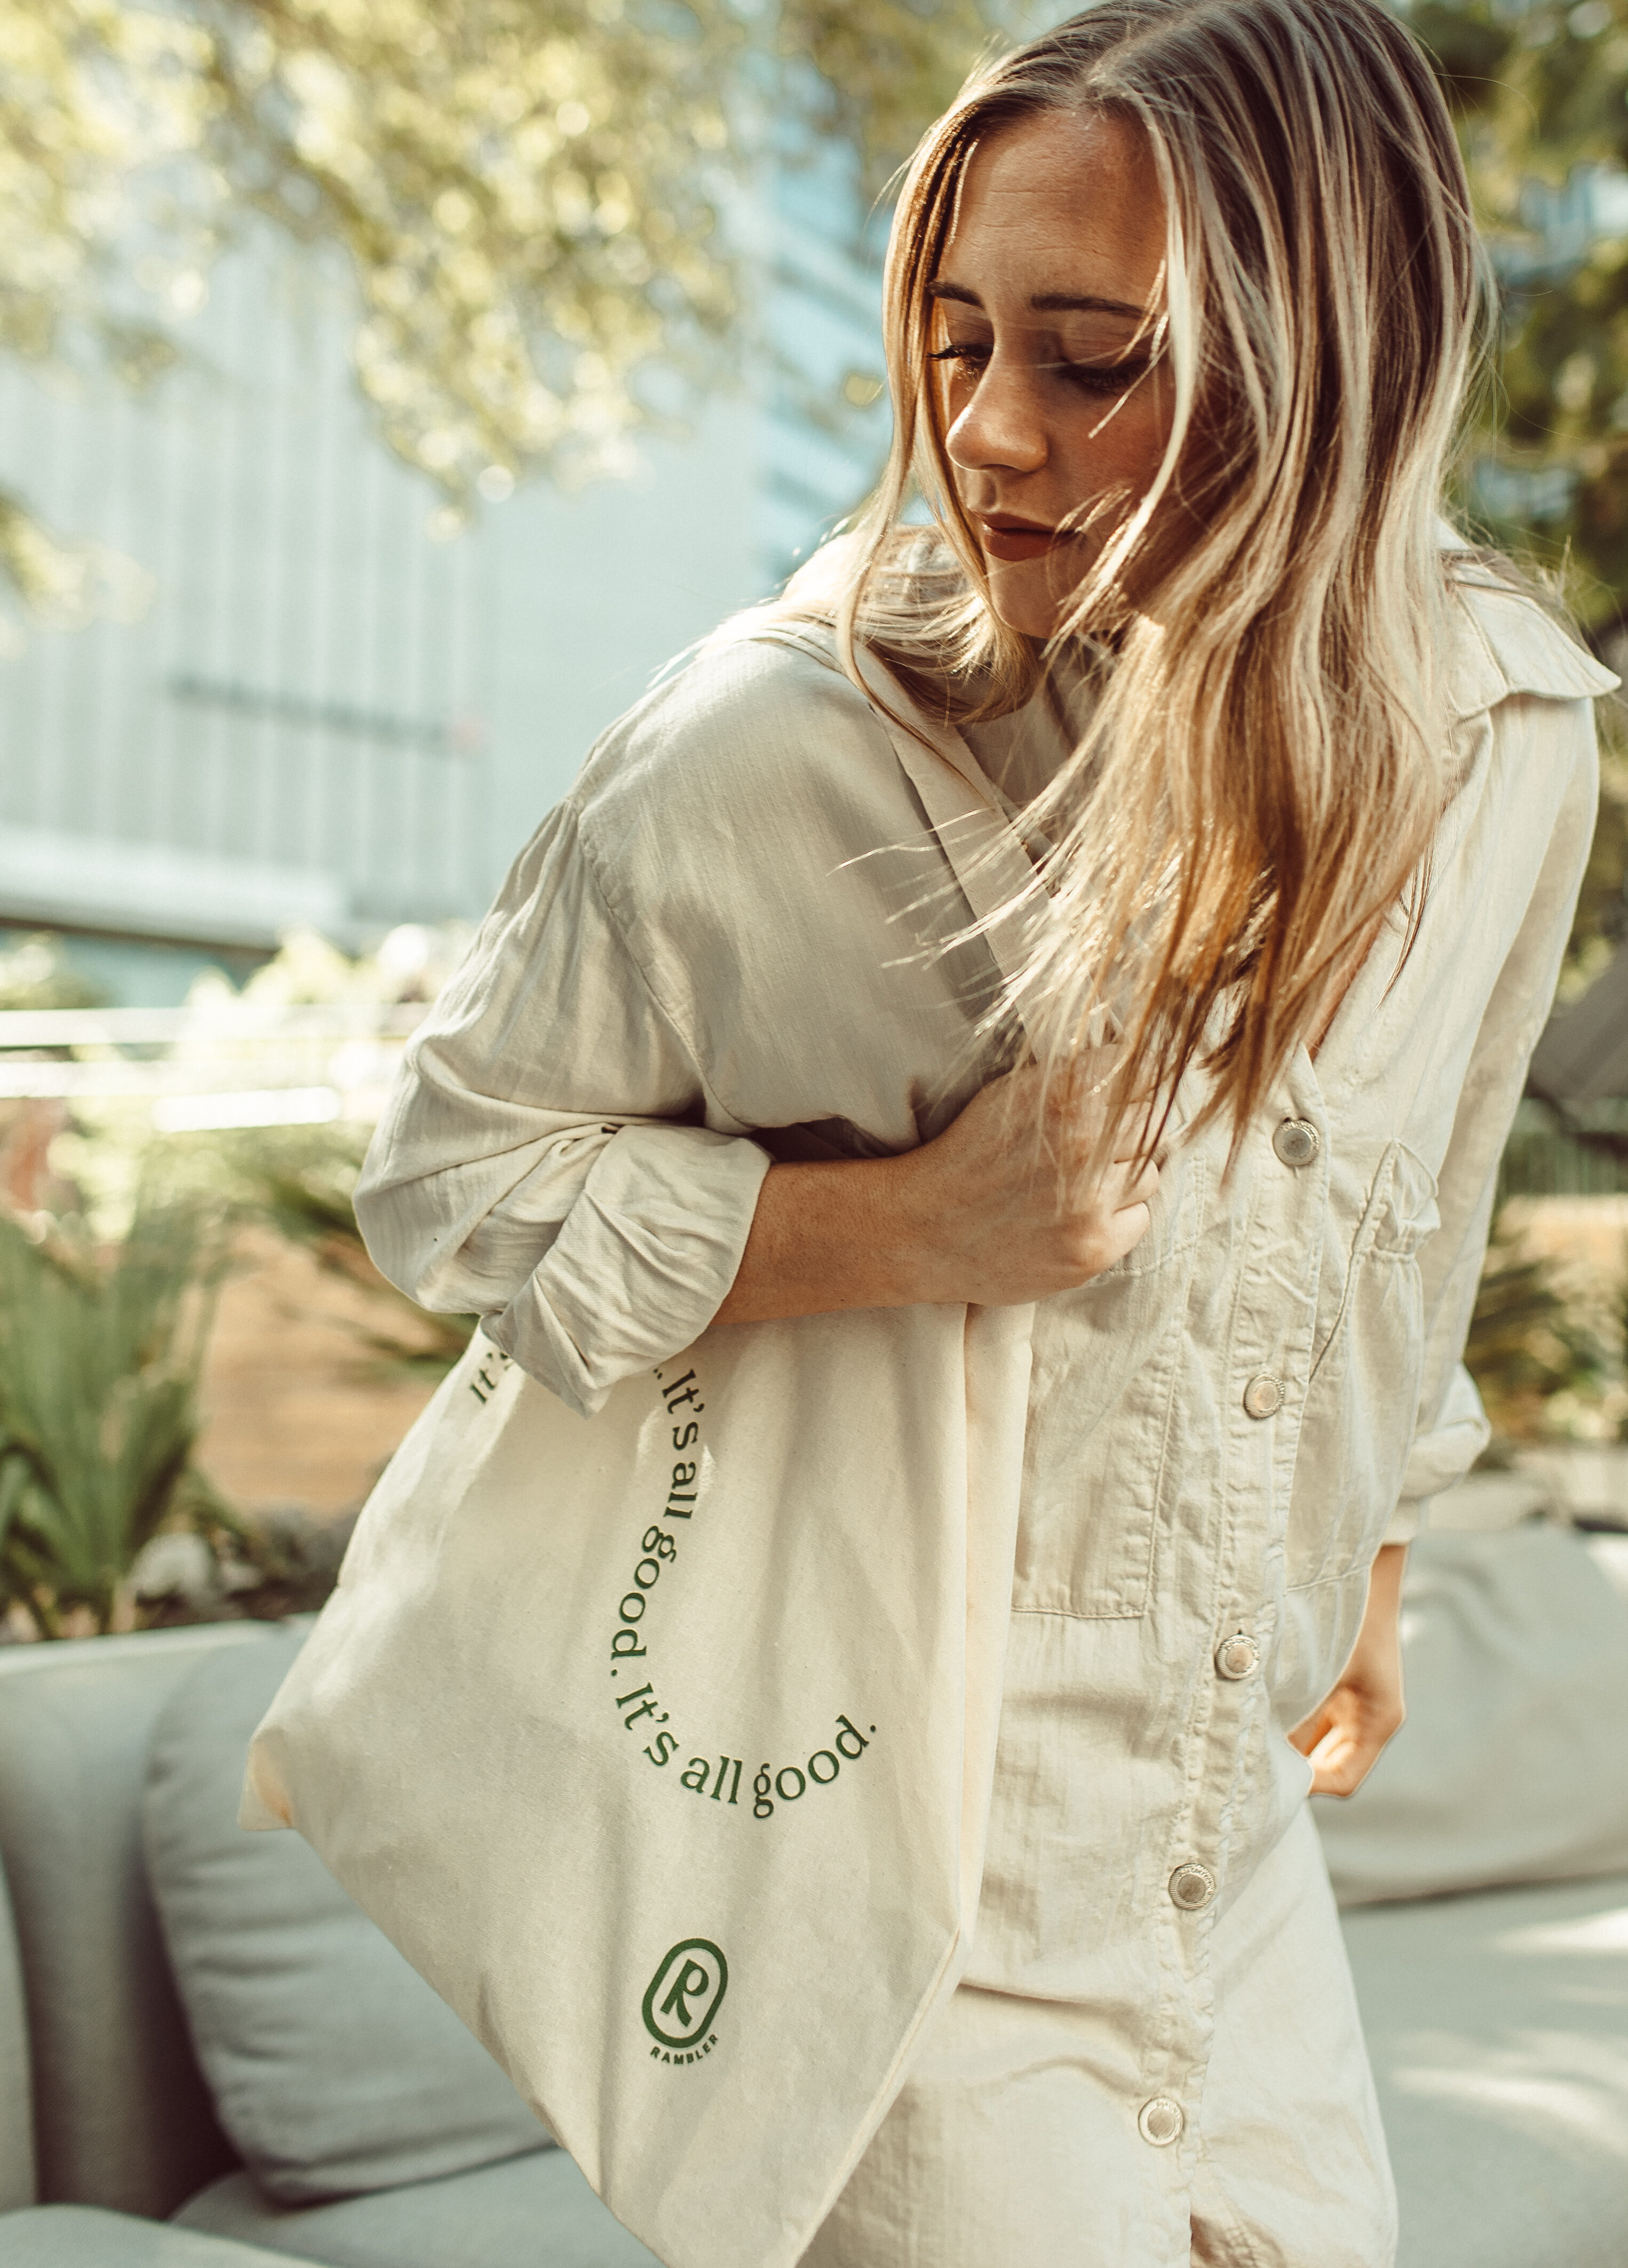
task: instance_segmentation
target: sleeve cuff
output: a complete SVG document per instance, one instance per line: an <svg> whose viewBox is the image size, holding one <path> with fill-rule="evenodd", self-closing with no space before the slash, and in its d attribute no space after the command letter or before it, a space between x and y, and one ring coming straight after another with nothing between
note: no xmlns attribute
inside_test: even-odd
<svg viewBox="0 0 1628 2268"><path fill-rule="evenodd" d="M693 1342L712 1320L735 1278L770 1159L749 1138L671 1125L624 1127L599 1155L553 1246L512 1301L483 1324L488 1336L529 1373L583 1416L592 1416L620 1380L659 1363Z"/></svg>
<svg viewBox="0 0 1628 2268"><path fill-rule="evenodd" d="M1418 1498L1399 1503L1381 1540L1381 1546L1411 1543L1428 1523L1430 1499Z"/></svg>
<svg viewBox="0 0 1628 2268"><path fill-rule="evenodd" d="M1461 1362L1452 1376L1434 1425L1414 1439L1399 1493L1403 1503L1430 1498L1450 1487L1467 1473L1490 1440L1491 1431L1473 1379Z"/></svg>

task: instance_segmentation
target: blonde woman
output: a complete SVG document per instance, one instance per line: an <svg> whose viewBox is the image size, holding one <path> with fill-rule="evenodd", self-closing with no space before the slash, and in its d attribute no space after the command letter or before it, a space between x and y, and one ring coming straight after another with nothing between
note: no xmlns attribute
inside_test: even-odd
<svg viewBox="0 0 1628 2268"><path fill-rule="evenodd" d="M779 605L731 626L609 733L518 862L465 967L423 1032L371 1158L358 1209L386 1271L430 1307L479 1310L493 1339L579 1410L719 1323L915 1302L1038 1305L1001 1739L972 1962L807 2259L814 2268L1382 2268L1395 2248L1390 2176L1308 1792L1351 1792L1403 1717L1396 1630L1401 1564L1424 1503L1472 1462L1485 1428L1460 1360L1504 1138L1552 991L1593 821L1595 665L1440 521L1441 483L1485 303L1460 157L1426 61L1374 0L1109 0L983 71L924 140L903 189L889 262L887 327L898 437L875 508ZM1006 983L895 752L890 718L950 762L1020 834L1034 879L998 917L1023 943L1020 976ZM902 524L912 481L932 525Z"/></svg>

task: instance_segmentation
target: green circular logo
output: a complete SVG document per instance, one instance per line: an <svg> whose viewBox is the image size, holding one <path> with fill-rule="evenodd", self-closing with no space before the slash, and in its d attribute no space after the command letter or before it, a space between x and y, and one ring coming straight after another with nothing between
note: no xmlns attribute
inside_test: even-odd
<svg viewBox="0 0 1628 2268"><path fill-rule="evenodd" d="M674 1945L663 1959L643 1997L643 2022L652 2037L668 2049L689 2049L707 2035L725 1997L728 1978L727 1962L721 1950L711 1941L696 1938Z"/></svg>

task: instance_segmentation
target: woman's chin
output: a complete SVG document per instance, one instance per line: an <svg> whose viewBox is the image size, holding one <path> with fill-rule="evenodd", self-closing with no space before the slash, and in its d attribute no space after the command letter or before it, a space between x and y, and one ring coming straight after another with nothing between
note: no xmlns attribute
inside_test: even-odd
<svg viewBox="0 0 1628 2268"><path fill-rule="evenodd" d="M984 556L984 566L991 609L1006 629L1042 642L1054 635L1069 612L1072 593L1058 593L1054 564L1047 558L1020 563L1003 563Z"/></svg>
<svg viewBox="0 0 1628 2268"><path fill-rule="evenodd" d="M1000 622L1023 637L1049 637L1064 615L1064 604L1052 588L1045 560L992 560L984 553L984 574L989 577L989 602Z"/></svg>

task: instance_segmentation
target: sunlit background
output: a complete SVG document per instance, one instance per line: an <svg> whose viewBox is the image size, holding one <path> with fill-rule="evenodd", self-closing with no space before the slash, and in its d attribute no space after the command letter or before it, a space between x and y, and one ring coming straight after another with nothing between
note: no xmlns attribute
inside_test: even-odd
<svg viewBox="0 0 1628 2268"><path fill-rule="evenodd" d="M1050 19L971 0L713 0L630 13L622 0L408 0L151 7L0 4L0 1174L18 1285L71 1244L92 1275L155 1237L220 1311L189 1345L204 1387L176 1410L184 1478L52 1560L21 1513L0 1532L0 1574L15 1632L145 1616L129 1572L151 1528L352 1509L458 1336L420 1319L373 1279L349 1220L348 1186L402 1044L515 853L603 729L693 638L779 583L866 495L888 442L877 314L890 176L983 45ZM1628 4L1418 4L1411 18L1441 61L1504 292L1504 335L1460 471L1464 523L1537 571L1608 660L1628 646ZM1561 998L1505 1165L1505 1205L1472 1351L1504 1444L1614 1440L1628 1413L1622 1328L1628 1194L1628 968L1611 964L1623 924L1628 783L1609 716L1605 802ZM47 1456L0 1464L33 1507L61 1494Z"/></svg>
<svg viewBox="0 0 1628 2268"><path fill-rule="evenodd" d="M351 1509L456 1339L378 1285L354 1238L347 1190L401 1045L514 854L606 726L670 659L729 611L769 592L865 497L888 442L877 313L890 175L984 43L1048 20L973 0L710 0L630 12L623 0L293 0L175 8L0 1L0 1127L13 1284L41 1271L83 1300L130 1240L167 1249L220 1311L188 1344L204 1387L175 1408L182 1478L75 1544L72 1568L25 1541L61 1492L45 1454L0 1462L26 1511L0 1530L0 1574L15 1632L145 1616L129 1573L150 1530ZM1503 337L1460 468L1464 524L1536 571L1608 660L1628 648L1628 1L1417 3L1411 19L1440 60L1504 293ZM1622 1334L1628 1177L1628 956L1620 968L1628 780L1609 713L1605 801L1561 998L1506 1162L1503 1211L1471 1352L1507 1454L1558 1440L1611 1446L1628 1415Z"/></svg>
<svg viewBox="0 0 1628 2268"><path fill-rule="evenodd" d="M350 1193L400 1054L516 853L607 725L721 616L773 591L866 497L889 438L877 318L890 180L979 52L1064 12L1033 0L0 0L0 1747L53 1660L122 1660L114 1633L275 1619L321 1603L363 1498L474 1327L420 1312L379 1278L358 1240ZM1628 2212L1628 2066L1620 2020L1628 1946L1628 711L1605 703L1601 821L1560 990L1508 1147L1470 1352L1494 1435L1412 1557L1403 1625L1412 1717L1356 1804L1323 1822L1403 2193L1406 2268L1620 2268ZM1628 0L1417 0L1403 11L1439 59L1500 284L1501 332L1455 477L1460 524L1521 561L1604 660L1628 669ZM167 2214L210 2169L160 2156L160 2110L100 2190L63 2173L77 2141L146 2101L75 2002L61 2022L96 2048L40 2128L41 2194ZM18 1867L56 1831L0 1771L0 1835L25 1941L55 1905ZM37 2193L6 2141L6 1945L0 1894L0 2211ZM131 1867L142 1760L105 1830ZM310 2257L410 2268L399 2235L328 2252ZM42 2039L53 2039L44 1962L25 1978ZM72 1791L59 1795L76 1875L87 1871ZM180 2124L213 2133L201 2095Z"/></svg>

